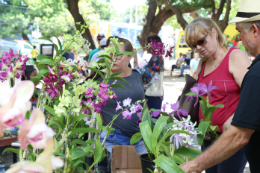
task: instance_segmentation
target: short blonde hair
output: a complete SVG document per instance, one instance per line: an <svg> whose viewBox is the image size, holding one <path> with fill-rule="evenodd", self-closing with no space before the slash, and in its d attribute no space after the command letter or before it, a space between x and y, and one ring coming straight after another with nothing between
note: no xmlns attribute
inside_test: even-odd
<svg viewBox="0 0 260 173"><path fill-rule="evenodd" d="M217 39L220 46L224 49L228 49L228 45L225 42L226 39L224 35L221 31L217 24L211 19L203 18L199 18L194 20L186 27L185 32L185 40L188 45L192 44L191 43L191 40L196 40L200 39L199 35L200 31L201 33L206 35L212 32L212 28L215 28L217 32L218 38L219 39Z"/></svg>

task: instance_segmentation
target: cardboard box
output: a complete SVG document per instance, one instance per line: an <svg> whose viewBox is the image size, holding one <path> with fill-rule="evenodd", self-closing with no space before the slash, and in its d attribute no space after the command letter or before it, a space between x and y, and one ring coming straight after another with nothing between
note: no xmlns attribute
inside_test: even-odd
<svg viewBox="0 0 260 173"><path fill-rule="evenodd" d="M111 173L142 173L142 170L141 161L139 157L141 155L136 154L136 151L135 146L123 146L117 145L112 147L112 156L111 169Z"/></svg>

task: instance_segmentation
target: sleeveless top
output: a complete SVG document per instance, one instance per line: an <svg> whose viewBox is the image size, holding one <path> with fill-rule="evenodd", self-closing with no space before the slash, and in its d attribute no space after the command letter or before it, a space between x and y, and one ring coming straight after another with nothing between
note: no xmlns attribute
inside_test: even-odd
<svg viewBox="0 0 260 173"><path fill-rule="evenodd" d="M229 117L233 115L237 107L240 97L240 88L237 84L232 74L230 73L229 68L229 57L232 51L237 48L231 47L228 52L220 64L214 71L209 74L205 76L204 75L204 71L206 62L205 61L202 65L201 74L200 72L198 83L203 83L207 85L207 87L209 83L212 79L212 86L217 86L219 90L213 90L211 93L212 99L209 99L209 103L213 105L222 104L224 105L224 108L217 108L215 112L213 114L212 121L212 125L214 126L218 124L219 128L218 132L222 132L222 129L223 125ZM199 120L204 119L203 115L202 114L201 108L199 108Z"/></svg>

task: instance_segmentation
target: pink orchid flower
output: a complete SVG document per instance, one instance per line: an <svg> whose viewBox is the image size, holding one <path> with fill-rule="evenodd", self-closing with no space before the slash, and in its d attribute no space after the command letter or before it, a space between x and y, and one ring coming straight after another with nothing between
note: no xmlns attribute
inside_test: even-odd
<svg viewBox="0 0 260 173"><path fill-rule="evenodd" d="M51 173L52 171L57 169L63 167L64 163L62 159L53 155L54 149L54 142L53 138L49 138L47 142L48 142L48 144L47 146L41 154L37 157L36 162L37 163L41 163L43 164L45 168L45 172L47 173Z"/></svg>
<svg viewBox="0 0 260 173"><path fill-rule="evenodd" d="M47 142L48 140L48 138L52 138L54 135L54 133L52 129L45 124L45 117L41 110L37 108L35 108L32 113L30 117L29 121L27 120L23 123L20 129L18 138L20 142L21 146L21 148L25 150L27 149L27 145L30 144L35 148L42 149L49 145Z"/></svg>
<svg viewBox="0 0 260 173"><path fill-rule="evenodd" d="M25 81L18 84L13 88L10 90L14 90L13 91L10 98L10 94L6 94L4 97L0 99L0 105L3 105L0 109L0 134L3 134L3 128L6 127L12 128L18 125L23 123L26 112L31 109L31 104L30 100L33 94L34 90L34 86L33 82L29 81ZM10 91L5 91L8 92Z"/></svg>
<svg viewBox="0 0 260 173"><path fill-rule="evenodd" d="M43 164L34 162L26 161L23 161L16 163L10 166L12 167L5 172L7 173L32 173L45 172L45 169Z"/></svg>

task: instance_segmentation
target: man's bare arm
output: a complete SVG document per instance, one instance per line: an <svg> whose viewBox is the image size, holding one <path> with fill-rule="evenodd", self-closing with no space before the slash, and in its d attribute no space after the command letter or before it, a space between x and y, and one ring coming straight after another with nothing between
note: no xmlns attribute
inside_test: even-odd
<svg viewBox="0 0 260 173"><path fill-rule="evenodd" d="M183 170L187 173L198 173L223 161L230 157L234 154L240 149L248 143L251 136L254 132L254 130L249 129L235 126L231 126L226 132L222 134L218 140L207 150L195 159L189 162L180 165Z"/></svg>

